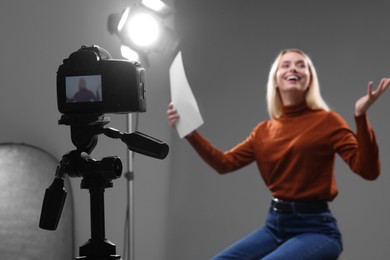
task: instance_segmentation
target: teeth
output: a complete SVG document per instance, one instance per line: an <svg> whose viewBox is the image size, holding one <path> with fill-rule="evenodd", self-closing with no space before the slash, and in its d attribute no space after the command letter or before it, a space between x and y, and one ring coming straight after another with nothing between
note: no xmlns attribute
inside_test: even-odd
<svg viewBox="0 0 390 260"><path fill-rule="evenodd" d="M287 80L296 80L300 79L296 76L292 75L293 76L289 76L288 75Z"/></svg>

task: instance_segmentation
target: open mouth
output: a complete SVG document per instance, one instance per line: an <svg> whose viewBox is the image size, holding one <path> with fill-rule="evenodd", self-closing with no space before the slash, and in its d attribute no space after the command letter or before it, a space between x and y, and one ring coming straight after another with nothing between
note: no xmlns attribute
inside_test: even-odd
<svg viewBox="0 0 390 260"><path fill-rule="evenodd" d="M293 75L289 76L288 75L287 80L297 80L301 79L297 76Z"/></svg>
<svg viewBox="0 0 390 260"><path fill-rule="evenodd" d="M291 75L286 78L287 81L296 82L300 80L300 77L299 77L295 75Z"/></svg>

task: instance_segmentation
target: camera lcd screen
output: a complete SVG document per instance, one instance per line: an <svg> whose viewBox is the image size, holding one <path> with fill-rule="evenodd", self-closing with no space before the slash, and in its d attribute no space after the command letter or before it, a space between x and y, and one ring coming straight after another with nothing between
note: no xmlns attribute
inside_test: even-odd
<svg viewBox="0 0 390 260"><path fill-rule="evenodd" d="M72 103L95 102L102 102L102 79L101 75L84 75L80 76L69 76L65 77L66 101L66 103Z"/></svg>

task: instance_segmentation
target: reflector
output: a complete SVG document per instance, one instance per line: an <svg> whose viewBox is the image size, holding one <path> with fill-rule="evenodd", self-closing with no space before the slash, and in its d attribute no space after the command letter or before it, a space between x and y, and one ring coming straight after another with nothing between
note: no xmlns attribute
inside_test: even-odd
<svg viewBox="0 0 390 260"><path fill-rule="evenodd" d="M74 256L73 251L73 212L71 192L68 179L66 181L68 196L61 221L56 232L49 232L38 227L42 204L43 197L46 189L53 179L58 162L52 155L36 147L24 144L4 143L0 145L0 181L0 250L2 259L48 259L69 260Z"/></svg>

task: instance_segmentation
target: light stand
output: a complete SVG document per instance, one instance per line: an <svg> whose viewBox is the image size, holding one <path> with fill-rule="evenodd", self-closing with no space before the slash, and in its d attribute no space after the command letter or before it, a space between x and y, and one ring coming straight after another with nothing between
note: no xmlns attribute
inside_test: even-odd
<svg viewBox="0 0 390 260"><path fill-rule="evenodd" d="M127 197L127 201L125 221L125 234L124 245L123 256L129 260L135 260L135 237L134 233L135 229L135 209L134 200L135 202L134 195L134 162L133 158L134 154L131 150L127 149L127 170L125 174L126 182ZM132 132L133 127L132 126L132 114L128 114L126 117L127 132Z"/></svg>

